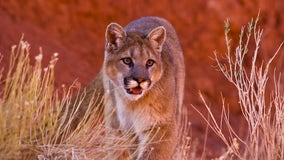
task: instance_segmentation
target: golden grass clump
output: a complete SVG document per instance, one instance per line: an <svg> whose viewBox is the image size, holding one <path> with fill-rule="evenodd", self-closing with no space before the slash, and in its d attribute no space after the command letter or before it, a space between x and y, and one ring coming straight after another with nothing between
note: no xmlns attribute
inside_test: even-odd
<svg viewBox="0 0 284 160"><path fill-rule="evenodd" d="M0 159L28 159L28 157L35 155L38 150L37 146L54 142L51 136L56 130L56 123L58 110L62 104L62 101L59 101L58 95L54 89L54 66L57 60L57 55L55 54L52 58L48 67L43 69L41 64L42 58L42 53L35 57L35 64L33 67L30 63L29 52L30 46L26 41L21 40L18 46L13 46L11 51L10 60L7 73L3 79L1 79L0 106Z"/></svg>
<svg viewBox="0 0 284 160"><path fill-rule="evenodd" d="M62 87L63 93L60 97L54 86L54 68L57 61L58 53L54 53L47 68L42 67L42 63L43 55L41 49L39 55L36 55L33 66L30 57L30 45L22 39L18 45L13 46L11 50L10 61L6 75L1 74L0 111L0 159L44 159L48 158L59 159L95 159L108 150L103 144L103 138L104 127L103 123L98 124L99 118L95 116L94 112L103 112L93 107L93 103L102 103L102 100L93 98L87 107L87 111L84 115L75 130L71 130L71 122L75 117L77 112L80 112L79 107L83 100L86 94L79 94L72 99L70 98L74 92L79 90L75 83L70 88ZM72 100L75 100L73 109L67 117L69 106ZM67 120L68 123L62 123ZM90 110L92 105L92 111Z"/></svg>

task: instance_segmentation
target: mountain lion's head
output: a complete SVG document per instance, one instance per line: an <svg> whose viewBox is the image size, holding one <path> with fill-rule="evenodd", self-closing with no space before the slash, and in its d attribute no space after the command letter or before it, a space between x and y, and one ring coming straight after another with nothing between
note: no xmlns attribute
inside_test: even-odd
<svg viewBox="0 0 284 160"><path fill-rule="evenodd" d="M162 48L166 38L166 32L165 28L161 26L154 29L146 35L144 35L137 33L126 32L121 26L115 23L108 24L106 31L106 44L105 53L104 68L106 74L113 84L115 88L114 89L118 90L121 95L126 97L130 100L136 100L140 98L148 92L151 87L162 77L163 69L161 55Z"/></svg>

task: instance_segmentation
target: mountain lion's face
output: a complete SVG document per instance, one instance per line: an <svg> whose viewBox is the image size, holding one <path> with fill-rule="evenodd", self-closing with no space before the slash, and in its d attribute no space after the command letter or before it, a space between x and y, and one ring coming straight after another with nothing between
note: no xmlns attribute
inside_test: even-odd
<svg viewBox="0 0 284 160"><path fill-rule="evenodd" d="M165 30L163 27L159 27L150 32L146 37L142 37L136 34L130 33L126 33L119 25L111 23L108 27L106 34L107 41L106 45L106 49L104 65L106 73L109 78L115 87L114 89L124 96L131 100L137 100L143 96L156 82L160 79L163 72L163 67L161 61L161 55L162 45L165 39Z"/></svg>

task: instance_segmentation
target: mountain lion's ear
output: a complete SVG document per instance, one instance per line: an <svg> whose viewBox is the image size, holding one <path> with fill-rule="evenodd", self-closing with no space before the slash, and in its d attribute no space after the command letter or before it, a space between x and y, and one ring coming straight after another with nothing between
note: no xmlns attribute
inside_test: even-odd
<svg viewBox="0 0 284 160"><path fill-rule="evenodd" d="M162 26L160 26L156 28L151 31L147 36L147 37L149 40L153 48L156 49L157 52L161 52L162 50L163 43L165 42L166 38L166 29Z"/></svg>
<svg viewBox="0 0 284 160"><path fill-rule="evenodd" d="M115 23L110 23L107 27L105 35L106 39L106 50L109 52L113 50L115 50L122 45L123 40L126 36L126 33L123 28L119 24Z"/></svg>

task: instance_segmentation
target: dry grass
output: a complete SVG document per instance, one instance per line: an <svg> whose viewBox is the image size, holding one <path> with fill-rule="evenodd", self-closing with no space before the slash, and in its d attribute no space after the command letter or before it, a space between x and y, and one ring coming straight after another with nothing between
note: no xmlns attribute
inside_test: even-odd
<svg viewBox="0 0 284 160"><path fill-rule="evenodd" d="M231 50L229 34L229 23L225 21L225 37L227 49L226 63L222 63L215 53L215 60L217 61L218 67L227 79L237 90L238 94L239 106L242 112L242 116L247 124L247 130L246 137L242 137L234 131L229 121L229 114L225 108L225 103L223 97L223 111L221 117L222 121L218 124L216 118L212 113L208 104L205 100L201 93L200 96L205 105L209 114L209 118L206 118L203 114L199 112L206 121L211 129L221 138L228 148L227 152L217 159L263 159L276 160L284 159L284 101L283 86L280 82L280 78L276 78L276 73L270 78L269 69L271 64L282 46L283 42L267 63L262 62L260 65L257 65L257 60L259 52L260 43L263 31L257 26L258 18L256 20L252 20L248 25L247 30L242 29L240 35L239 43L234 52ZM245 68L244 61L248 54L252 54L252 56L250 68ZM229 129L230 137L224 135L223 126L225 126ZM274 88L270 90L267 88L269 82L274 83ZM249 50L253 41L255 45L253 51ZM272 77L271 81L268 80Z"/></svg>
<svg viewBox="0 0 284 160"><path fill-rule="evenodd" d="M121 150L138 147L133 142L135 139L130 132L120 136L116 136L116 134L105 136L105 129L104 120L97 116L103 112L102 108L96 107L95 105L102 103L103 99L97 97L94 92L88 105L86 113L82 116L80 122L76 128L72 128L72 123L78 112L80 112L80 108L87 93L83 91L72 99L70 97L80 89L75 81L70 87L62 87L62 95L59 95L54 86L54 68L57 61L57 53L52 56L49 64L46 68L42 66L42 60L43 56L41 50L39 55L35 57L35 62L32 66L29 52L30 48L29 44L21 39L19 44L12 47L7 75L0 74L1 81L0 106L0 159L83 159L107 159L108 153L115 153ZM188 151L192 150L190 137L188 136L190 125L188 122L186 111L179 119L180 132L179 133L180 144L176 149L176 154L173 159L188 159L195 156ZM137 151L133 151L132 157L137 156Z"/></svg>
<svg viewBox="0 0 284 160"><path fill-rule="evenodd" d="M56 124L57 112L62 101L58 101L58 95L54 90L54 66L57 60L56 53L52 58L48 67L43 69L41 65L42 56L41 52L36 58L34 67L30 65L29 52L30 47L28 43L21 40L18 46L13 46L10 57L10 62L7 73L4 80L1 80L1 89L0 110L1 108L0 117L0 159L24 159L38 153L38 149L36 146L44 144L52 143L53 140L50 135L56 131Z"/></svg>

